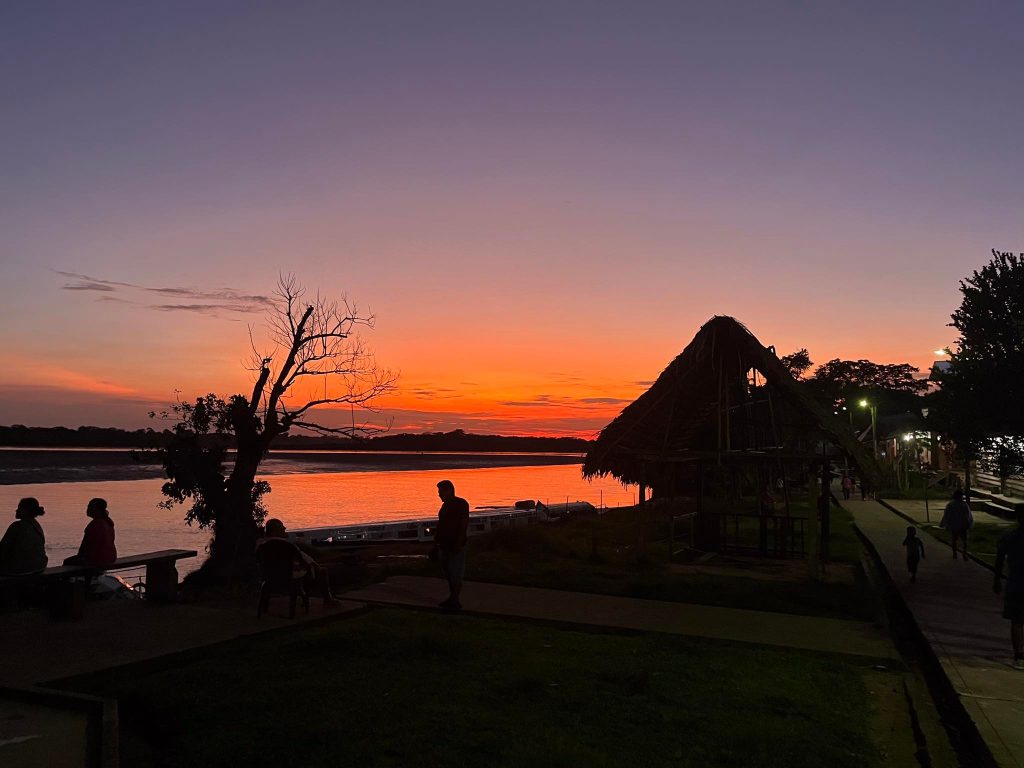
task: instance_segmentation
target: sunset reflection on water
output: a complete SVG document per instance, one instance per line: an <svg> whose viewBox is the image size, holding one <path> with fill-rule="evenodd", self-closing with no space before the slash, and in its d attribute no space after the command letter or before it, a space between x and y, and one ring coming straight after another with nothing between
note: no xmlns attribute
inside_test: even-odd
<svg viewBox="0 0 1024 768"><path fill-rule="evenodd" d="M583 500L597 505L616 506L635 503L636 489L608 478L588 482L582 479L579 464L562 465L428 470L305 473L268 475L273 491L265 498L269 516L281 518L292 529L433 516L439 507L435 483L449 478L474 509L491 505L510 505L521 499L534 499L549 503ZM91 497L106 497L116 526L118 551L123 555L169 548L195 549L202 553L209 534L183 522L185 507L166 510L156 506L161 500L161 479L13 485L0 486L0 520L6 528L21 497L36 496L47 510L42 519L51 566L76 552L86 523L85 507ZM179 571L185 573L199 566L201 558L179 562Z"/></svg>

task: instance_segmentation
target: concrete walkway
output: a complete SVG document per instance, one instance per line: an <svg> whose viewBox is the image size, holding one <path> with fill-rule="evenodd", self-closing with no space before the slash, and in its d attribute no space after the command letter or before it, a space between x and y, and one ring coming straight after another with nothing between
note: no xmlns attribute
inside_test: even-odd
<svg viewBox="0 0 1024 768"><path fill-rule="evenodd" d="M465 610L476 613L633 630L656 632L862 656L878 659L898 659L896 649L876 626L860 622L738 609L474 582L466 582L461 599ZM433 609L447 594L447 584L440 579L396 575L382 583L346 593L345 597L363 602Z"/></svg>
<svg viewBox="0 0 1024 768"><path fill-rule="evenodd" d="M871 541L888 573L961 700L999 764L1005 766L1024 766L1024 671L1013 669L1008 622L1001 617L1001 598L992 592L992 573L976 563L952 558L950 547L927 535L922 536L926 558L921 562L916 583L910 582L902 543L907 525L905 520L874 501L844 501L842 505L851 512L858 528Z"/></svg>

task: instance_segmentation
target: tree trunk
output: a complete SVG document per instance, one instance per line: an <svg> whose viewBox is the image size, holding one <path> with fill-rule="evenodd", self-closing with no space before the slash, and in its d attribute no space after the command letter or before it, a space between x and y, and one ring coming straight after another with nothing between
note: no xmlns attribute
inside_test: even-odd
<svg viewBox="0 0 1024 768"><path fill-rule="evenodd" d="M255 548L259 535L259 528L255 519L253 493L256 475L265 451L261 440L239 440L234 467L227 481L222 510L218 511L208 558L196 573L188 579L189 583L205 586L217 584L235 585L248 583L255 578Z"/></svg>
<svg viewBox="0 0 1024 768"><path fill-rule="evenodd" d="M964 487L964 497L966 502L970 503L972 482L971 484L971 459L969 455L965 460Z"/></svg>

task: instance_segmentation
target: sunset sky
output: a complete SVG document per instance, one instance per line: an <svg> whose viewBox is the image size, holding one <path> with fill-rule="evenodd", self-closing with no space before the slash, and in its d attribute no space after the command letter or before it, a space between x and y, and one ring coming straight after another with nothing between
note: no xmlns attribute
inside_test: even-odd
<svg viewBox="0 0 1024 768"><path fill-rule="evenodd" d="M990 249L1024 251L1024 6L1013 3L705 3L503 2L53 3L40 0L0 6L0 263L0 424L147 426L146 412L181 396L248 391L248 323L258 327L279 272L294 272L311 290L348 298L375 313L378 327L366 336L381 364L401 372L399 391L381 403L395 431L462 429L511 434L592 434L642 391L713 314L732 314L782 353L806 346L817 363L836 357L930 365L933 350L954 340L948 317L959 303L958 281L990 258Z"/></svg>

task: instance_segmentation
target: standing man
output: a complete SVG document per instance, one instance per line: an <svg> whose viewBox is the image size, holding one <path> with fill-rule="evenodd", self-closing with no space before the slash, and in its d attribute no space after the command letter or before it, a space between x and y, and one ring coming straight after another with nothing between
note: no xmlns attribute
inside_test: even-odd
<svg viewBox="0 0 1024 768"><path fill-rule="evenodd" d="M1011 621L1011 638L1014 654L1014 665L1020 669L1024 669L1024 513L1018 513L1018 528L1002 537L998 546L993 589L997 594L1002 590L1001 577L1005 560L1009 559L1009 564L1005 591L1003 617Z"/></svg>
<svg viewBox="0 0 1024 768"><path fill-rule="evenodd" d="M456 496L453 483L448 480L443 480L437 484L439 498L443 502L438 514L438 524L435 531L433 556L438 557L449 586L450 594L449 598L439 604L442 609L457 611L463 609L459 601L465 569L469 506L466 500Z"/></svg>

